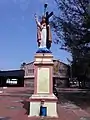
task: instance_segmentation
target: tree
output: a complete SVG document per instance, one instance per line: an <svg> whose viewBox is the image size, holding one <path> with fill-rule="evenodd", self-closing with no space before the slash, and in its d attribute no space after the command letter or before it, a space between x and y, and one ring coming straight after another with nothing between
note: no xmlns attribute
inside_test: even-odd
<svg viewBox="0 0 90 120"><path fill-rule="evenodd" d="M83 74L85 75L88 68L88 65L90 66L90 59L89 61L90 55L90 22L89 7L89 0L55 0L57 4L58 10L58 15L54 15L52 23L53 29L57 36L57 38L54 42L57 44L61 43L60 44L60 48L68 51L72 53L73 62L72 60L73 65L72 66L76 69L72 69L76 72L74 72L74 76L79 76L76 74L80 73L80 74L78 75ZM82 68L82 64L84 65L83 69L80 68ZM86 64L87 62L88 64ZM78 73L77 72L78 69Z"/></svg>
<svg viewBox="0 0 90 120"><path fill-rule="evenodd" d="M54 0L56 1L58 6L59 12L58 16L54 16L52 24L55 32L56 32L57 35L59 39L58 39L54 42L59 43L61 44L61 48L65 49L66 48L68 49L66 50L72 51L72 49L76 49L78 47L76 46L80 47L82 47L77 45L79 45L84 44L89 42L90 32L89 30L90 26L90 16L88 15L87 8L89 7L87 7L89 3L89 0Z"/></svg>
<svg viewBox="0 0 90 120"><path fill-rule="evenodd" d="M24 69L24 67L26 64L27 63L23 62L20 67L20 69Z"/></svg>

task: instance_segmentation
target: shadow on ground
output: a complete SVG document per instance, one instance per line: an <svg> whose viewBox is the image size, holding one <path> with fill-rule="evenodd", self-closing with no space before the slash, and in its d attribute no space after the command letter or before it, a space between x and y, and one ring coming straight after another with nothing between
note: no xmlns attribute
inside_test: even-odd
<svg viewBox="0 0 90 120"><path fill-rule="evenodd" d="M26 111L26 115L29 115L29 112L30 102L25 100L21 102L23 105L23 107Z"/></svg>
<svg viewBox="0 0 90 120"><path fill-rule="evenodd" d="M59 93L59 99L60 103L65 103L70 102L76 105L90 113L90 92L84 92L86 93L79 92L81 93L76 93L70 92L72 93Z"/></svg>

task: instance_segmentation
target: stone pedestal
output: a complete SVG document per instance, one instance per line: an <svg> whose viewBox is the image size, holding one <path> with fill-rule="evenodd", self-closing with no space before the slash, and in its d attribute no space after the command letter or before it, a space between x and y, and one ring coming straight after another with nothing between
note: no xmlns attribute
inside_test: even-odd
<svg viewBox="0 0 90 120"><path fill-rule="evenodd" d="M39 116L40 112L40 105L42 100L44 100L44 106L47 107L47 116L50 117L57 117L57 98L53 93L53 57L51 53L38 53L35 55L34 68L34 73L35 77L34 84L34 94L30 97L29 102L30 100L30 109L29 114L30 118L32 116Z"/></svg>

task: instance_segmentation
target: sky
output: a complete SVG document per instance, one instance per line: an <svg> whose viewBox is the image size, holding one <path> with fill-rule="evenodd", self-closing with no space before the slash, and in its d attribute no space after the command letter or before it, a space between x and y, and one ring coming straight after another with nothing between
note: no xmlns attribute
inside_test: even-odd
<svg viewBox="0 0 90 120"><path fill-rule="evenodd" d="M21 64L21 63L25 62L28 63L34 60L34 56L38 48L37 45L36 31L37 31L35 22L34 17L35 12L39 17L39 15L43 15L43 9L44 3L48 2L48 9L51 13L52 9L54 13L57 12L57 9L56 9L54 0L0 0L0 70L6 70L15 69L19 69ZM56 44L52 43L51 51L55 59L59 59L61 61L65 63L68 63L67 58L71 59L71 55L67 52L59 49L59 45L54 45Z"/></svg>

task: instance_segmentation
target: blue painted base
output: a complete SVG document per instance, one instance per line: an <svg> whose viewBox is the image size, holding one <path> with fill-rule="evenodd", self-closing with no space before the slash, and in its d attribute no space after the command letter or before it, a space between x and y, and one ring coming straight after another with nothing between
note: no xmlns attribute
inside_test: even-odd
<svg viewBox="0 0 90 120"><path fill-rule="evenodd" d="M52 53L49 49L45 48L39 48L37 52L35 53Z"/></svg>

